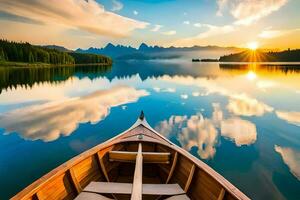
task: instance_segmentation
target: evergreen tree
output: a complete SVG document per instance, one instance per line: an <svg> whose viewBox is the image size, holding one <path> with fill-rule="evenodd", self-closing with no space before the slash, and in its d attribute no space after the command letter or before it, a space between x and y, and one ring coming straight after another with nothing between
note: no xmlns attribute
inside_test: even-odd
<svg viewBox="0 0 300 200"><path fill-rule="evenodd" d="M10 42L6 40L0 40L0 61L23 62L29 62L31 63L35 62L39 62L53 64L72 64L79 63L77 64L90 63L97 63L108 64L108 65L112 64L112 60L109 58L101 55L91 54L70 53L58 51L59 50L44 48L46 47L33 46L28 43L24 43Z"/></svg>
<svg viewBox="0 0 300 200"><path fill-rule="evenodd" d="M34 57L31 51L29 53L29 60L28 58L29 62L29 63L33 63L34 61Z"/></svg>
<svg viewBox="0 0 300 200"><path fill-rule="evenodd" d="M2 48L0 48L0 61L5 61L6 59L6 57Z"/></svg>

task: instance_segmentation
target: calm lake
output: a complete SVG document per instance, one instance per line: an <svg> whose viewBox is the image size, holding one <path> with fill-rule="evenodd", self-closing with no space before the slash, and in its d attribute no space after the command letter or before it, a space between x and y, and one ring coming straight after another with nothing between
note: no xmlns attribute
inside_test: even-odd
<svg viewBox="0 0 300 200"><path fill-rule="evenodd" d="M96 66L84 67L28 68L0 69L0 199L8 199L29 184L57 166L78 154L114 136L130 127L135 121L142 109L150 125L174 142L206 163L226 178L252 199L287 199L300 200L300 66L245 64L197 63L181 60L170 60L168 61L137 61L117 62L111 67Z"/></svg>

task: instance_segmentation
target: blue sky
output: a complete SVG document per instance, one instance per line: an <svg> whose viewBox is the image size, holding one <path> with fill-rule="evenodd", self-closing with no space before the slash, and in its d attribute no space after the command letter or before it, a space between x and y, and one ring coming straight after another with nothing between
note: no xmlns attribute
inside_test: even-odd
<svg viewBox="0 0 300 200"><path fill-rule="evenodd" d="M20 41L26 41L36 44L55 44L65 46L72 49L104 46L109 42L116 44L130 45L137 47L140 43L145 42L150 45L173 46L212 45L246 47L250 43L256 42L261 48L295 48L300 47L300 14L297 10L300 6L300 1L296 0L170 0L65 0L58 1L54 0L44 1L40 0L0 0L0 24L1 28L0 33L2 38Z"/></svg>

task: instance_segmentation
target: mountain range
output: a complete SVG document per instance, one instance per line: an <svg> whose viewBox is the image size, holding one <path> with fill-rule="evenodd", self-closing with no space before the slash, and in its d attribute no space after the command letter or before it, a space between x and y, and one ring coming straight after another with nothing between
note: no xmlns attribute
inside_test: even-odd
<svg viewBox="0 0 300 200"><path fill-rule="evenodd" d="M105 47L101 48L96 48L92 47L87 49L77 49L76 52L81 53L90 53L106 55L111 57L114 59L121 59L125 60L132 59L138 59L142 60L153 59L167 59L185 57L203 57L218 58L222 55L231 53L235 53L241 51L241 48L231 47L207 46L180 47L176 47L170 46L172 47L149 46L143 42L138 48L134 48L130 46L116 45L109 43Z"/></svg>
<svg viewBox="0 0 300 200"><path fill-rule="evenodd" d="M163 47L155 45L156 46L150 46L144 43L143 43L137 48L129 46L119 45L113 45L112 43L108 43L105 47L99 48L91 47L87 49L83 49L79 48L74 51L66 48L62 46L50 45L42 46L47 48L54 49L65 52L89 53L96 54L105 55L118 60L128 60L132 59L137 60L163 59L171 59L184 57L185 58L208 58L217 59L221 56L240 52L245 49L234 47L207 46L180 47Z"/></svg>

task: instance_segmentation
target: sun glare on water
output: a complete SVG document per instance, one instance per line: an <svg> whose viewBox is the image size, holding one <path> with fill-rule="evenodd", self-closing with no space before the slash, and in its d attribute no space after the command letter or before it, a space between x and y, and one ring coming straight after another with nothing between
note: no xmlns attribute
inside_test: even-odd
<svg viewBox="0 0 300 200"><path fill-rule="evenodd" d="M257 42L251 42L247 44L248 48L254 51L259 47L257 46L259 46Z"/></svg>
<svg viewBox="0 0 300 200"><path fill-rule="evenodd" d="M255 80L257 76L253 71L249 71L246 76L248 80L253 81L251 80Z"/></svg>

